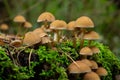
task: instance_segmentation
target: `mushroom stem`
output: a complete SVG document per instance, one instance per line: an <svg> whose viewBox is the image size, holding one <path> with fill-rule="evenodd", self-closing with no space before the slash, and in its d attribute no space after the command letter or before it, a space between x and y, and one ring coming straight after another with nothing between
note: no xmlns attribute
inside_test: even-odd
<svg viewBox="0 0 120 80"><path fill-rule="evenodd" d="M54 40L55 42L59 42L60 36L59 35L59 31L55 30L57 31L54 31Z"/></svg>
<svg viewBox="0 0 120 80"><path fill-rule="evenodd" d="M34 49L31 49L28 60L29 68L30 66L30 61L33 50Z"/></svg>
<svg viewBox="0 0 120 80"><path fill-rule="evenodd" d="M81 29L81 36L80 45L80 49L83 47L84 43L84 39L83 38L85 33L85 29Z"/></svg>
<svg viewBox="0 0 120 80"><path fill-rule="evenodd" d="M47 20L45 20L44 22L44 26L47 30L49 28Z"/></svg>
<svg viewBox="0 0 120 80"><path fill-rule="evenodd" d="M76 42L77 34L74 30L73 32L74 36L73 41L73 45L75 49L76 47Z"/></svg>

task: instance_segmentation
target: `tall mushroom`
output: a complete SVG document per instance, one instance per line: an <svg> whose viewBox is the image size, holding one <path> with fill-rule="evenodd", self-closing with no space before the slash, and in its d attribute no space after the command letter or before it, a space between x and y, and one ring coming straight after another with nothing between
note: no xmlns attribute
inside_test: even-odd
<svg viewBox="0 0 120 80"><path fill-rule="evenodd" d="M21 36L21 28L26 21L26 20L22 15L18 15L14 17L13 21L17 23L19 23L18 30L17 36L18 35L20 34Z"/></svg>
<svg viewBox="0 0 120 80"><path fill-rule="evenodd" d="M25 30L25 32L24 33L28 31L28 29L32 27L32 24L30 22L26 21L23 26L24 26Z"/></svg>
<svg viewBox="0 0 120 80"><path fill-rule="evenodd" d="M67 27L67 25L65 21L61 20L57 20L53 21L50 25L50 30L51 28L54 32L54 40L55 42L59 42L60 38L59 30L60 31L61 30L65 30Z"/></svg>
<svg viewBox="0 0 120 80"><path fill-rule="evenodd" d="M9 26L8 25L3 23L3 24L0 25L0 31L1 29L4 34L9 28Z"/></svg>
<svg viewBox="0 0 120 80"><path fill-rule="evenodd" d="M73 39L73 43L74 49L76 47L76 43L77 33L75 31L75 21L70 21L67 26L67 30L70 30L72 33Z"/></svg>
<svg viewBox="0 0 120 80"><path fill-rule="evenodd" d="M94 23L93 22L89 17L85 16L83 16L79 17L76 21L76 26L75 26L78 30L78 27L80 31L81 29L81 37L80 48L82 48L84 43L84 41L83 37L86 31L85 27L86 28L93 28L94 27Z"/></svg>

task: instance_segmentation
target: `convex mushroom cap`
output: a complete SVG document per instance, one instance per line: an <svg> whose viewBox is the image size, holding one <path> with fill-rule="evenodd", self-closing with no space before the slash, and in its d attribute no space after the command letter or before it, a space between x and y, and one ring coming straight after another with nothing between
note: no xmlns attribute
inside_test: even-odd
<svg viewBox="0 0 120 80"><path fill-rule="evenodd" d="M100 52L99 48L95 47L96 46L91 46L90 48L94 54L99 53Z"/></svg>
<svg viewBox="0 0 120 80"><path fill-rule="evenodd" d="M84 75L84 79L82 80L101 80L99 76L94 72L89 72Z"/></svg>
<svg viewBox="0 0 120 80"><path fill-rule="evenodd" d="M91 70L90 67L84 63L83 63L81 61L75 61L76 62L76 64L74 62L70 64L68 68L69 71L69 73L85 73L85 72L90 72ZM76 64L78 64L78 66ZM78 67L79 66L79 67Z"/></svg>
<svg viewBox="0 0 120 80"><path fill-rule="evenodd" d="M98 33L94 31L91 31L89 32L84 35L84 39L89 40L95 40L100 39L100 37Z"/></svg>
<svg viewBox="0 0 120 80"><path fill-rule="evenodd" d="M100 76L104 76L108 75L107 70L105 68L101 67L99 67L96 71L96 73Z"/></svg>
<svg viewBox="0 0 120 80"><path fill-rule="evenodd" d="M52 22L56 19L55 18L53 14L49 12L45 12L43 13L38 17L37 22L44 22L42 21Z"/></svg>
<svg viewBox="0 0 120 80"><path fill-rule="evenodd" d="M7 24L1 24L0 29L6 31L4 30L8 30L8 28L9 28Z"/></svg>
<svg viewBox="0 0 120 80"><path fill-rule="evenodd" d="M27 32L25 35L23 42L23 44L30 46L31 46L40 42L41 40L41 38L39 36L32 32Z"/></svg>
<svg viewBox="0 0 120 80"><path fill-rule="evenodd" d="M98 64L94 61L92 60L90 61L92 65L91 68L92 69L98 69Z"/></svg>
<svg viewBox="0 0 120 80"><path fill-rule="evenodd" d="M70 21L67 26L67 29L70 30L74 30L75 28L75 21Z"/></svg>
<svg viewBox="0 0 120 80"><path fill-rule="evenodd" d="M59 30L67 29L67 25L65 21L61 20L57 20L53 21L50 25L50 29Z"/></svg>
<svg viewBox="0 0 120 80"><path fill-rule="evenodd" d="M27 28L31 28L32 26L33 25L29 22L27 20L24 24L24 27Z"/></svg>
<svg viewBox="0 0 120 80"><path fill-rule="evenodd" d="M85 16L83 16L79 17L76 21L76 27L83 28L93 28L94 27L94 23L93 22L89 17Z"/></svg>
<svg viewBox="0 0 120 80"><path fill-rule="evenodd" d="M13 21L16 22L22 23L26 21L26 19L21 15L16 15L18 16L14 17Z"/></svg>
<svg viewBox="0 0 120 80"><path fill-rule="evenodd" d="M84 55L93 55L93 54L92 50L88 47L84 47L80 50L79 54Z"/></svg>

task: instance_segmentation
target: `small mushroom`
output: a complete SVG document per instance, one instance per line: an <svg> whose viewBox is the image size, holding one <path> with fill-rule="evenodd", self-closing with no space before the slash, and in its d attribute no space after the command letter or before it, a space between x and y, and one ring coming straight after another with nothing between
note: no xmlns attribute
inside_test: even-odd
<svg viewBox="0 0 120 80"><path fill-rule="evenodd" d="M81 31L81 37L80 48L82 48L84 43L84 41L83 37L86 31L85 27L86 28L94 28L94 23L93 22L89 17L85 16L83 16L79 17L76 21L76 27L75 25L76 29L77 29Z"/></svg>
<svg viewBox="0 0 120 80"><path fill-rule="evenodd" d="M82 73L91 72L91 70L89 66L84 63L80 61L74 61L79 65L77 66L74 62L69 65L68 68L69 73L73 73L71 74L78 73Z"/></svg>
<svg viewBox="0 0 120 80"><path fill-rule="evenodd" d="M22 15L18 15L14 17L13 21L19 24L18 29L17 27L18 32L17 35L21 35L21 28L26 21L26 20Z"/></svg>
<svg viewBox="0 0 120 80"><path fill-rule="evenodd" d="M65 21L61 20L57 20L53 21L50 25L50 30L51 28L54 32L54 40L55 42L59 42L60 38L59 30L65 30L67 27L67 25Z"/></svg>
<svg viewBox="0 0 120 80"><path fill-rule="evenodd" d="M13 40L15 41L11 41L10 46L15 47L20 47L22 45L22 41L20 40Z"/></svg>
<svg viewBox="0 0 120 80"><path fill-rule="evenodd" d="M27 20L24 24L24 27L27 28L31 28L32 26L33 25L29 22Z"/></svg>
<svg viewBox="0 0 120 80"><path fill-rule="evenodd" d="M100 53L100 52L99 48L95 47L96 46L91 46L90 48L94 54Z"/></svg>
<svg viewBox="0 0 120 80"><path fill-rule="evenodd" d="M44 22L44 26L47 30L48 27L49 29L48 22L53 22L55 19L54 15L52 13L48 12L45 12L43 13L38 17L37 22Z"/></svg>
<svg viewBox="0 0 120 80"><path fill-rule="evenodd" d="M98 69L98 64L94 61L92 60L90 61L92 65L91 68L92 69Z"/></svg>
<svg viewBox="0 0 120 80"><path fill-rule="evenodd" d="M72 37L74 34L73 41L73 46L76 47L76 42L77 34L75 28L75 21L70 21L67 26L67 29L71 31L72 33Z"/></svg>
<svg viewBox="0 0 120 80"><path fill-rule="evenodd" d="M83 80L101 80L99 76L94 72L89 72L85 74Z"/></svg>
<svg viewBox="0 0 120 80"><path fill-rule="evenodd" d="M107 76L108 74L106 69L102 67L99 67L96 71L96 73L100 76Z"/></svg>
<svg viewBox="0 0 120 80"><path fill-rule="evenodd" d="M92 40L96 40L100 39L100 37L98 33L94 31L89 31L91 32L87 32L83 37L85 40L89 40L89 47L90 45Z"/></svg>
<svg viewBox="0 0 120 80"><path fill-rule="evenodd" d="M10 27L6 24L1 24L0 29L4 32L6 32L9 28Z"/></svg>

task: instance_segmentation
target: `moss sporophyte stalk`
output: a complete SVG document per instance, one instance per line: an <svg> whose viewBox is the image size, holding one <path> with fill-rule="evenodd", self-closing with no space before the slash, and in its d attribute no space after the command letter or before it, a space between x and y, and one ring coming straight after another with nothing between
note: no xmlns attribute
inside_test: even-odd
<svg viewBox="0 0 120 80"><path fill-rule="evenodd" d="M52 13L48 12L43 12L38 18L37 22L41 22L41 27L39 27L33 30L34 31L25 30L26 33L21 33L21 31L18 31L17 35L13 34L6 34L2 32L0 35L0 79L3 80L21 80L25 79L30 80L79 80L101 80L114 80L114 76L120 73L119 71L120 69L120 61L110 50L109 48L96 40L100 39L100 35L96 32L91 29L95 27L95 26L92 20L87 16L82 16L77 19L74 21L70 21L68 24L63 20L56 19L54 15ZM17 27L21 28L21 30L25 28L32 27L32 24L27 22L26 19L21 15L18 15L12 20L21 24L15 27ZM71 33L68 36L67 33Z"/></svg>

